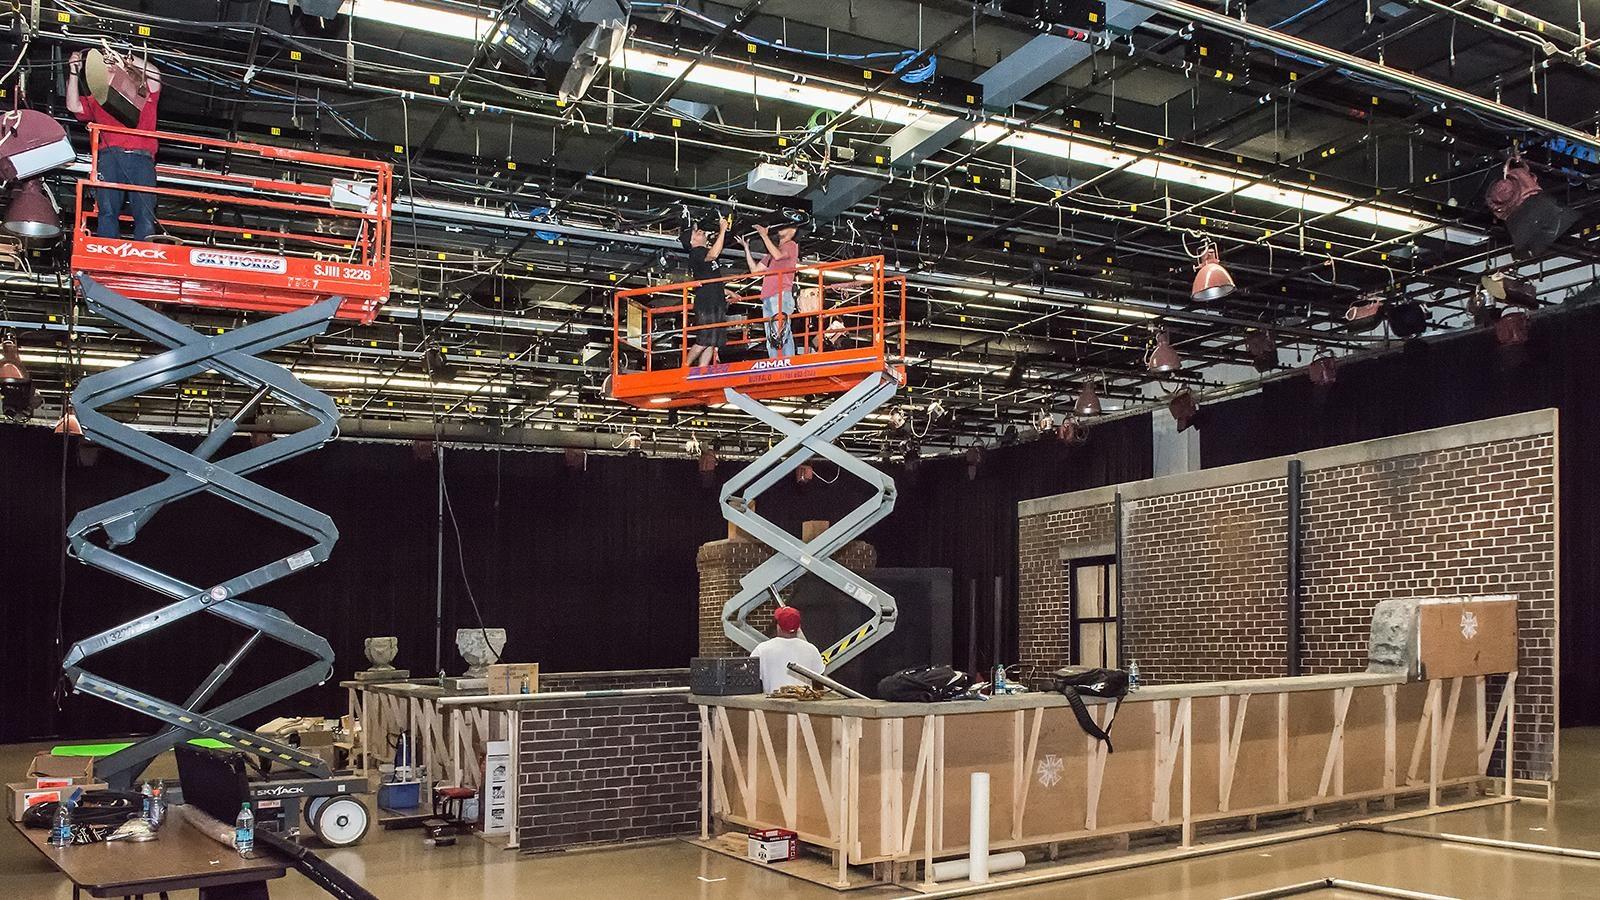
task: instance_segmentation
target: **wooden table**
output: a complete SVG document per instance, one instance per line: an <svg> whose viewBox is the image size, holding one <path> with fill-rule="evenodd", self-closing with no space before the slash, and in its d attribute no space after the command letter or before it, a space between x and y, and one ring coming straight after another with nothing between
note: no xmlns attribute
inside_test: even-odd
<svg viewBox="0 0 1600 900"><path fill-rule="evenodd" d="M284 877L287 863L271 851L258 846L256 859L241 858L231 847L225 846L198 830L188 819L189 808L176 805L169 810L158 840L134 843L125 841L58 848L48 844L48 829L28 829L13 823L26 839L74 884L74 899L85 892L93 898L122 897L201 889Z"/></svg>

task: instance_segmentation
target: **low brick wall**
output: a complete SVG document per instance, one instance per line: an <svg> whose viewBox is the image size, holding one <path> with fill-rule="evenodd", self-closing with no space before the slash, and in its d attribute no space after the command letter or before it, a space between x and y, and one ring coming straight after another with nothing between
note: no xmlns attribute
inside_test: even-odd
<svg viewBox="0 0 1600 900"><path fill-rule="evenodd" d="M530 701L521 704L518 743L518 806L516 824L521 849L530 852L685 835L698 829L700 767L698 722L695 710L680 693L602 698Z"/></svg>
<svg viewBox="0 0 1600 900"><path fill-rule="evenodd" d="M688 668L670 669L622 670L556 673L540 672L539 691L545 693L580 691L631 689L667 687L684 687L688 685Z"/></svg>

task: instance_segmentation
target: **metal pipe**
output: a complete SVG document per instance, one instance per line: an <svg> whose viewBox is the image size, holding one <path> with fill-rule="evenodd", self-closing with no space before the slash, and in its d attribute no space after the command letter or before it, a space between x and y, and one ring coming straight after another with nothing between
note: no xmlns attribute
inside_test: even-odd
<svg viewBox="0 0 1600 900"><path fill-rule="evenodd" d="M1570 848L1450 833L1432 832L1388 826L1379 826L1369 829L1380 833L1422 838L1508 850L1590 860L1600 860L1600 851Z"/></svg>
<svg viewBox="0 0 1600 900"><path fill-rule="evenodd" d="M791 661L787 666L789 670L850 699L869 700L873 699L826 676L812 671Z"/></svg>
<svg viewBox="0 0 1600 900"><path fill-rule="evenodd" d="M1250 23L1178 0L1133 0L1140 5L1254 42L1300 54L1374 78L1389 82L1405 90L1550 134L1559 135L1582 145L1600 149L1600 140L1596 136L1521 110L1409 73L1259 25Z"/></svg>
<svg viewBox="0 0 1600 900"><path fill-rule="evenodd" d="M1287 466L1286 526L1287 530L1286 673L1290 678L1301 675L1300 645L1301 641L1301 554L1303 463L1298 459L1291 459Z"/></svg>
<svg viewBox="0 0 1600 900"><path fill-rule="evenodd" d="M687 687L664 687L660 688L609 689L587 691L570 691L523 694L471 695L439 698L437 702L442 706L467 705L496 702L557 700L660 695L687 695L691 690Z"/></svg>

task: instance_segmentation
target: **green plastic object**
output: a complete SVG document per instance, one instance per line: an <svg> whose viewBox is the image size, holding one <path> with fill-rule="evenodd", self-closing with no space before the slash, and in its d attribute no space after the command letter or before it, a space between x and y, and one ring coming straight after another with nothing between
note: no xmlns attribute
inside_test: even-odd
<svg viewBox="0 0 1600 900"><path fill-rule="evenodd" d="M133 742L109 742L107 743L57 746L52 748L51 755L61 757L105 757L132 746ZM199 738L188 741L190 745L208 749L223 750L231 749L230 746L214 739L206 738Z"/></svg>

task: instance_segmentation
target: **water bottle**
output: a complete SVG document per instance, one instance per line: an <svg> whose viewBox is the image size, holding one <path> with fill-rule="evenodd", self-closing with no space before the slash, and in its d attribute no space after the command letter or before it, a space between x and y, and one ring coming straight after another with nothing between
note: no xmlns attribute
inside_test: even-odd
<svg viewBox="0 0 1600 900"><path fill-rule="evenodd" d="M153 807L154 790L151 782L146 781L141 788L142 804L142 818L145 823L153 824L155 815Z"/></svg>
<svg viewBox="0 0 1600 900"><path fill-rule="evenodd" d="M247 856L253 851L255 819L250 802L244 802L235 822L235 843L240 856Z"/></svg>
<svg viewBox="0 0 1600 900"><path fill-rule="evenodd" d="M57 806L49 839L50 845L59 848L69 846L72 842L70 805L64 798Z"/></svg>
<svg viewBox="0 0 1600 900"><path fill-rule="evenodd" d="M165 807L164 789L158 785L153 788L150 804L150 812L149 821L152 829L159 830L164 819Z"/></svg>
<svg viewBox="0 0 1600 900"><path fill-rule="evenodd" d="M1136 661L1130 663L1128 669L1128 689L1130 693L1137 690L1140 685L1139 669Z"/></svg>

